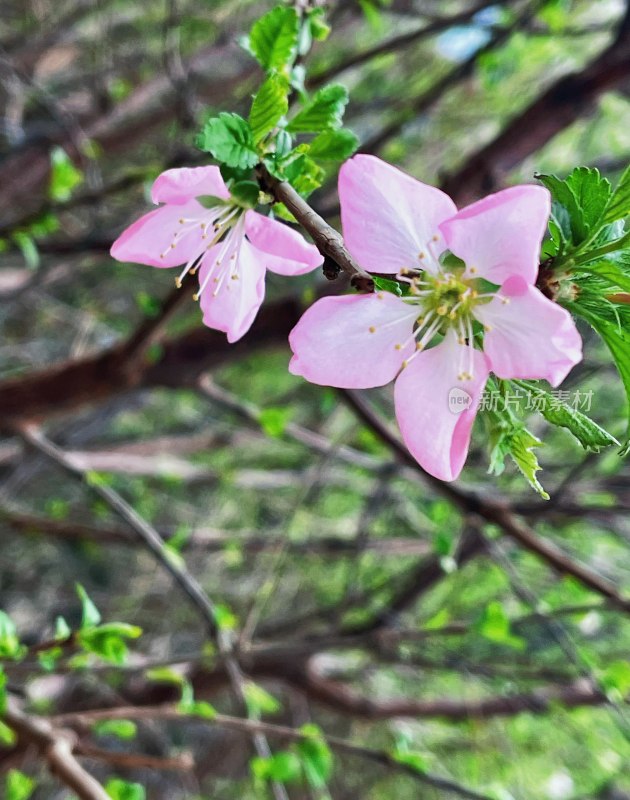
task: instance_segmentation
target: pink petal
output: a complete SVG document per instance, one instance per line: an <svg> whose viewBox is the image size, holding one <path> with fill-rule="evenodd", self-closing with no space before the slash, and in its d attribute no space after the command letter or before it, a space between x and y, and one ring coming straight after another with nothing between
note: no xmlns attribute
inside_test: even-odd
<svg viewBox="0 0 630 800"><path fill-rule="evenodd" d="M439 223L456 213L454 202L440 190L422 183L376 157L365 155L357 155L342 165L339 177L339 191L343 232L347 248L364 269L379 273L396 273L404 268L416 268L421 265L432 272L428 246L434 246L436 254L444 249L431 241L438 232ZM426 252L425 258L421 261L418 255Z"/></svg>
<svg viewBox="0 0 630 800"><path fill-rule="evenodd" d="M207 166L203 167L170 169L164 172L153 183L151 195L154 203L183 204L193 198L205 195L215 196L226 200L230 198L230 193L217 166Z"/></svg>
<svg viewBox="0 0 630 800"><path fill-rule="evenodd" d="M145 264L157 267L171 267L184 264L197 253L201 254L203 250L201 223L193 228L171 248L175 234L183 228L180 219L195 219L203 214L204 210L200 204L193 200L184 205L163 206L143 216L124 231L113 244L110 251L111 256L119 261Z"/></svg>
<svg viewBox="0 0 630 800"><path fill-rule="evenodd" d="M512 275L519 275L531 285L535 282L538 271L540 247L545 232L550 211L550 194L544 187L523 185L509 188L487 197L461 210L453 217L440 225L448 248L466 263L466 275L470 277L476 275L499 285Z"/></svg>
<svg viewBox="0 0 630 800"><path fill-rule="evenodd" d="M299 232L280 222L250 210L246 214L245 227L247 235L252 244L259 252L259 256L266 268L281 275L292 276L304 274L313 270L323 263L323 258L315 246L307 242Z"/></svg>
<svg viewBox="0 0 630 800"><path fill-rule="evenodd" d="M216 261L221 252L221 245L217 245L208 252L199 271L200 286L204 281L209 271L214 267L218 278L224 277L215 296L213 293L217 285L210 281L201 295L200 304L203 311L203 323L209 327L225 332L230 343L237 341L249 330L264 299L265 287L265 268L258 258L257 253L244 238L241 243L237 261L231 262L227 257L220 268L216 268ZM232 280L232 274L238 274L238 280ZM226 269L229 274L224 275Z"/></svg>
<svg viewBox="0 0 630 800"><path fill-rule="evenodd" d="M289 336L289 342L294 355L288 369L313 383L342 388L371 388L389 383L400 370L403 360L414 352L415 344L411 337L417 312L389 292L370 295L331 297L322 298L307 310Z"/></svg>
<svg viewBox="0 0 630 800"><path fill-rule="evenodd" d="M397 420L406 445L413 456L426 472L441 480L450 481L459 476L468 452L472 427L480 400L488 375L488 368L483 353L473 350L473 379L461 381L457 376L467 364L469 349L467 345L460 345L452 330L439 345L414 356L397 379L395 386L395 406Z"/></svg>
<svg viewBox="0 0 630 800"><path fill-rule="evenodd" d="M554 386L560 384L574 365L582 359L582 342L571 315L565 309L548 299L537 289L516 276L504 283L498 295L507 298L508 303L503 303L500 297L494 298L490 303L476 307L474 312L477 319L490 328L485 334L484 348L493 372L501 378L545 379Z"/></svg>

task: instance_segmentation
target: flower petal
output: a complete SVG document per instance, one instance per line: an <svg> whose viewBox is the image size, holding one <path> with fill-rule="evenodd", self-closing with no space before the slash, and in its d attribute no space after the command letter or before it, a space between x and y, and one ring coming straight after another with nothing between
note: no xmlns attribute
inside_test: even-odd
<svg viewBox="0 0 630 800"><path fill-rule="evenodd" d="M124 231L113 244L110 251L111 256L120 261L145 264L157 267L171 267L184 264L197 253L201 254L203 247L201 225L192 227L172 247L175 235L183 229L181 218L194 219L205 213L203 207L193 200L184 205L163 206L143 216Z"/></svg>
<svg viewBox="0 0 630 800"><path fill-rule="evenodd" d="M215 196L226 200L230 198L230 193L221 175L219 167L215 166L204 166L206 167L182 168L170 169L158 176L152 187L151 196L154 203L183 204L196 197L203 196Z"/></svg>
<svg viewBox="0 0 630 800"><path fill-rule="evenodd" d="M397 420L406 446L424 470L435 477L447 481L455 480L460 473L468 452L472 427L488 374L488 367L483 352L473 350L473 379L462 381L457 376L462 371L460 364L469 361L469 346L459 344L455 335L451 330L439 345L415 355L399 376L395 385L395 406Z"/></svg>
<svg viewBox="0 0 630 800"><path fill-rule="evenodd" d="M289 342L294 355L288 369L313 383L342 388L368 388L385 385L395 378L404 360L414 352L415 344L411 337L417 312L389 292L369 295L330 297L320 299L306 311L289 336Z"/></svg>
<svg viewBox="0 0 630 800"><path fill-rule="evenodd" d="M538 271L540 247L545 232L550 211L550 194L544 187L523 185L509 188L491 195L461 210L453 217L439 225L449 249L466 262L466 277L477 275L499 285L512 275L518 275L531 284L535 282Z"/></svg>
<svg viewBox="0 0 630 800"><path fill-rule="evenodd" d="M237 341L249 330L264 298L265 288L265 268L258 258L257 253L244 238L240 244L240 250L236 262L224 257L220 268L215 264L222 250L221 244L209 250L199 271L199 280L201 286L211 269L217 269L217 276L222 283L215 285L211 280L201 295L200 302L203 313L203 323L209 327L225 332L230 343ZM234 274L238 275L237 279L231 278ZM226 269L230 274L224 274Z"/></svg>
<svg viewBox="0 0 630 800"><path fill-rule="evenodd" d="M490 329L485 332L484 350L490 362L492 371L501 378L545 379L554 386L560 384L574 365L582 359L582 342L574 322L568 311L545 297L539 290L515 276L504 283L497 297L487 304L475 308L474 315ZM507 299L507 304L500 297Z"/></svg>
<svg viewBox="0 0 630 800"><path fill-rule="evenodd" d="M343 164L339 177L339 192L343 232L347 248L364 269L379 273L396 273L402 269L423 267L434 272L427 249L434 235L438 234L438 224L456 213L456 206L448 196L438 189L422 183L376 157L359 154ZM427 253L423 260L418 260L421 252ZM445 248L435 249L436 254Z"/></svg>
<svg viewBox="0 0 630 800"><path fill-rule="evenodd" d="M258 213L250 210L245 215L245 227L248 239L257 250L266 268L281 275L292 276L304 274L313 270L323 263L323 258L315 246L308 243L300 233L287 225Z"/></svg>

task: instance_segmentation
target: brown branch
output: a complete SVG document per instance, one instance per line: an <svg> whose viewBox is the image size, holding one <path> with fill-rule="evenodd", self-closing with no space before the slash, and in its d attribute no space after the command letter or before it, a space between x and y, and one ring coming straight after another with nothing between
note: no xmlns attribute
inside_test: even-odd
<svg viewBox="0 0 630 800"><path fill-rule="evenodd" d="M203 723L242 733L257 733L287 741L297 742L308 741L313 736L289 726L219 714L211 719L203 719L198 716L188 714L173 705L161 705L157 706L140 708L134 706L72 713L54 717L56 721L82 728L100 721L118 719L192 721ZM489 800L488 796L480 794L450 780L425 772L421 772L399 761L390 753L362 746L338 737L321 735L320 740L326 742L330 748L338 752L372 761L390 769L406 774L423 784L442 790L451 792L469 800Z"/></svg>
<svg viewBox="0 0 630 800"><path fill-rule="evenodd" d="M13 698L9 697L7 707L1 719L15 732L21 742L34 746L46 761L50 770L65 786L73 791L82 800L109 800L109 796L104 789L77 761L73 754L77 743L76 736L62 727L56 727L44 718L26 715Z"/></svg>
<svg viewBox="0 0 630 800"><path fill-rule="evenodd" d="M309 205L289 183L280 181L269 173L264 166L259 166L258 174L261 185L290 211L300 224L311 236L320 253L330 260L349 276L354 287L363 291L373 291L374 287L372 277L360 267L345 247L341 235L334 229L316 212ZM329 276L335 278L336 274Z"/></svg>

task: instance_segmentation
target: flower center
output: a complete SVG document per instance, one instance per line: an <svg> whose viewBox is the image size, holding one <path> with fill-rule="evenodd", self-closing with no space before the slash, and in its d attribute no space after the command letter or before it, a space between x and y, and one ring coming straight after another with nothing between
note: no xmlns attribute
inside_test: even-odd
<svg viewBox="0 0 630 800"><path fill-rule="evenodd" d="M182 217L178 220L179 226L174 232L170 247L160 255L163 259L171 249L176 249L179 243L194 236L197 246L192 249L192 254L175 281L177 287L181 288L184 277L189 273L195 275L207 252L220 245L216 259L199 290L193 297L197 301L209 282L210 277L214 274L213 283L218 284L215 288L214 295L218 291L225 275L217 276L218 268L227 263L235 266L240 246L241 236L232 236L233 229L237 228L242 236L243 206L229 203L224 203L209 208L197 216L188 218ZM238 276L235 271L231 277L236 280Z"/></svg>

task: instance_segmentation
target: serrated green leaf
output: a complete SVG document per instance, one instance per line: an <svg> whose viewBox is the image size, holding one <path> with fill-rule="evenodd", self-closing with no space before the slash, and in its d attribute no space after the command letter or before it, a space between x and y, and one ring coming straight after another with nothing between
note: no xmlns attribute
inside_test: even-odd
<svg viewBox="0 0 630 800"><path fill-rule="evenodd" d="M248 122L236 113L223 112L217 116L207 121L198 142L201 149L212 154L216 159L229 167L240 169L250 169L258 163L259 157L255 145L252 132Z"/></svg>
<svg viewBox="0 0 630 800"><path fill-rule="evenodd" d="M277 6L254 23L246 43L247 48L266 71L273 70L280 71L290 63L296 53L299 35L299 19L296 10L289 6Z"/></svg>
<svg viewBox="0 0 630 800"><path fill-rule="evenodd" d="M534 490L540 494L543 499L549 499L549 495L544 489L537 478L536 474L541 468L534 452L534 448L542 446L542 442L535 436L525 429L521 429L512 435L510 443L509 454L521 472Z"/></svg>
<svg viewBox="0 0 630 800"><path fill-rule="evenodd" d="M564 208L568 215L568 220L555 208L553 217L564 238L568 237L567 221L569 225L573 244L579 245L593 235L604 222L603 216L611 195L611 189L609 181L602 177L598 170L585 167L580 167L573 170L564 181L553 175L537 175L538 179L549 189L556 204Z"/></svg>
<svg viewBox="0 0 630 800"><path fill-rule="evenodd" d="M312 158L324 161L343 161L350 157L356 150L359 145L359 141L356 135L348 129L339 129L341 130L325 131L319 134L310 144L309 154Z"/></svg>
<svg viewBox="0 0 630 800"><path fill-rule="evenodd" d="M603 222L607 223L622 219L630 215L630 164L623 173L609 201L603 216Z"/></svg>
<svg viewBox="0 0 630 800"><path fill-rule="evenodd" d="M348 100L348 91L343 85L333 84L324 87L317 91L313 96L288 124L286 129L290 132L316 133L341 127L343 120L343 116Z"/></svg>
<svg viewBox="0 0 630 800"><path fill-rule="evenodd" d="M615 260L612 258L583 265L579 267L580 272L586 272L590 274L598 276L608 281L611 285L619 288L625 291L630 291L630 258L628 253L621 253L619 258Z"/></svg>
<svg viewBox="0 0 630 800"><path fill-rule="evenodd" d="M82 612L81 629L89 628L98 625L101 620L101 615L95 605L89 597L86 591L82 585L78 583L75 584L75 589L82 605Z"/></svg>
<svg viewBox="0 0 630 800"><path fill-rule="evenodd" d="M514 381L516 385L523 387L529 395L535 399L534 406L549 423L569 430L585 449L598 452L601 448L620 444L615 438L586 415L538 386L528 382Z"/></svg>
<svg viewBox="0 0 630 800"><path fill-rule="evenodd" d="M253 99L249 117L249 122L252 130L254 142L258 143L269 133L273 130L288 111L288 82L284 77L272 74L265 81Z"/></svg>
<svg viewBox="0 0 630 800"><path fill-rule="evenodd" d="M626 327L622 327L619 323L612 322L585 309L583 305L575 304L575 311L588 321L604 341L612 355L624 387L629 407L629 417L628 430L630 434L630 330Z"/></svg>

